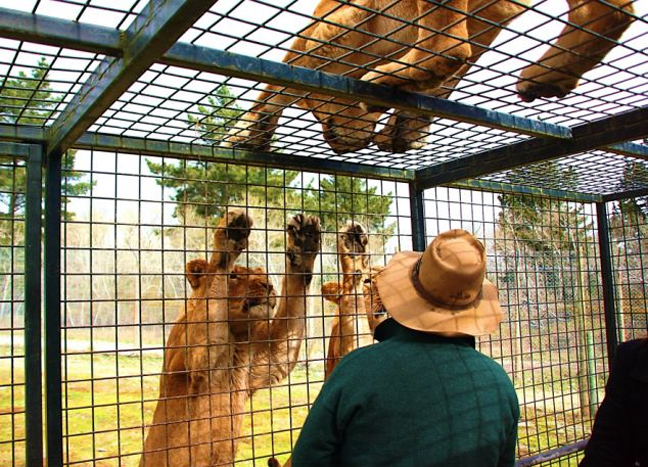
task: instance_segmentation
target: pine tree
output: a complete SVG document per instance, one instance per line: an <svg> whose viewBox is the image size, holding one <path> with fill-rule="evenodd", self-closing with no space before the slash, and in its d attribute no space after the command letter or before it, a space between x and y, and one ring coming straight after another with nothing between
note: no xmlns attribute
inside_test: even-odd
<svg viewBox="0 0 648 467"><path fill-rule="evenodd" d="M46 78L50 67L45 58L41 58L36 66L31 71L29 75L23 71L19 72L16 78L5 77L0 84L0 122L16 125L44 126L51 117L54 110L61 100L61 96L52 91L51 82ZM26 174L24 161L8 156L0 156L0 218L11 220L17 216L22 216L24 211L25 199ZM62 200L65 206L68 202L68 196L77 196L85 193L92 187L91 183L80 181L84 175L74 171L75 151L69 150L63 159L64 189ZM65 218L73 217L73 213L65 210Z"/></svg>
<svg viewBox="0 0 648 467"><path fill-rule="evenodd" d="M369 186L365 179L355 177L323 176L316 180L304 180L298 171L254 167L232 164L185 160L159 163L147 159L148 170L159 176L158 185L174 190L173 198L178 204L173 216L184 222L189 212L196 213L212 223L223 214L223 206L235 204L248 205L263 199L267 207L280 209L294 206L307 213L320 215L324 231L336 231L348 220L354 219L365 224L371 231L389 235L393 234L393 227L385 226L385 222L390 213L391 193L384 195L377 194L377 188ZM228 87L221 84L208 99L208 105L197 105L197 115L187 115L188 122L199 134L204 143L218 145L243 113Z"/></svg>

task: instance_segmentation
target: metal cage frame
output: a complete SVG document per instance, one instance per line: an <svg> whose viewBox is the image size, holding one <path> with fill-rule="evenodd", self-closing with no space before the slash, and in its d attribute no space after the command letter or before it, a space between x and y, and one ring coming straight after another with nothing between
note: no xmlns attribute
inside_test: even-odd
<svg viewBox="0 0 648 467"><path fill-rule="evenodd" d="M609 204L630 198L648 196L648 179L637 181L631 188L603 180L607 162L648 161L648 98L648 78L636 72L636 103L613 108L602 116L563 123L561 117L543 119L524 116L524 112L493 108L412 93L259 57L200 45L200 40L181 40L190 30L197 39L213 30L196 24L218 3L213 0L165 0L133 3L123 9L95 6L91 0L63 1L81 9L75 18L49 16L38 11L46 0L38 0L28 12L0 6L0 38L8 41L4 48L19 50L24 43L53 47L55 58L63 49L88 53L88 68L80 71L54 111L39 124L0 123L0 154L26 161L27 175L25 225L25 281L31 293L25 295L25 376L26 466L42 465L44 448L49 467L63 466L63 429L61 391L61 266L62 159L68 149L89 149L296 170L363 177L407 183L409 189L412 246L421 252L430 238L426 230L426 191L441 187L535 196L595 205L607 352L611 360L618 342L618 310L610 241ZM446 127L482 132L496 131L495 143L469 150L459 149L448 157L435 158L425 154L389 156L372 151L336 157L317 143L303 150L291 150L290 143L281 151L264 152L220 147L201 140L176 137L162 138L154 129L149 136L131 136L128 131L109 131L110 110L147 71L157 66L163 75L170 67L258 83L270 83L334 97L346 97L382 107L394 108L448 120ZM597 180L590 186L571 190L553 180L507 179L506 174L514 168L537 167L554 159L582 165L589 176ZM519 467L539 464L581 450L585 441L519 460ZM117 14L115 27L99 26L83 19L83 12L91 7ZM625 50L648 61L648 49L631 44ZM257 0L258 5L276 8L277 12L290 12L293 2L284 7ZM636 15L635 22L647 29L648 17ZM284 41L267 49L285 50ZM543 102L530 109L541 115ZM228 14L217 14L218 22L228 18ZM629 39L639 42L646 32ZM46 368L45 378L41 377L41 366Z"/></svg>

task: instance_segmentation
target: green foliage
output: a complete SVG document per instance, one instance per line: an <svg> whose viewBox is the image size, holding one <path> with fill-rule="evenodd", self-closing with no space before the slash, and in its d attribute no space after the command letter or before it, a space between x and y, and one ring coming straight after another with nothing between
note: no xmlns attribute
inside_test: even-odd
<svg viewBox="0 0 648 467"><path fill-rule="evenodd" d="M29 76L21 70L16 78L5 77L0 84L0 122L14 124L37 125L42 126L51 115L52 111L61 100L60 96L53 94L47 76L49 66L45 58L41 58Z"/></svg>
<svg viewBox="0 0 648 467"><path fill-rule="evenodd" d="M377 193L377 187L370 187L365 179L355 177L339 176L328 176L319 180L319 186L316 192L310 194L305 202L307 210L320 213L323 230L328 231L337 231L347 220L355 220L365 225L371 233L393 234L394 225L385 226L386 219L389 215L392 201L392 194L382 195ZM309 188L314 188L314 183L310 182Z"/></svg>
<svg viewBox="0 0 648 467"><path fill-rule="evenodd" d="M268 191L274 191L272 187L280 187L290 184L297 176L296 172L268 169L260 169L220 163L209 163L183 160L176 163L156 163L147 159L148 170L161 177L156 181L159 185L174 191L172 198L178 203L173 215L182 221L186 220L189 210L193 210L203 218L214 221L222 216L224 206L235 204L246 204L247 198L268 199L268 205L278 207L285 203L285 198L279 195L268 196Z"/></svg>
<svg viewBox="0 0 648 467"><path fill-rule="evenodd" d="M628 227L635 231L646 224L648 220L648 197L634 197L619 200L613 209L611 223L612 227L619 227L623 226ZM627 191L642 187L648 179L648 169L645 164L635 161L627 161L624 168L623 179L623 190Z"/></svg>
<svg viewBox="0 0 648 467"><path fill-rule="evenodd" d="M226 85L220 85L215 91L215 96L208 96L208 105L198 105L197 108L200 115L196 116L188 114L187 118L191 126L197 130L200 134L202 139L208 142L220 142L242 114L243 110L236 104L235 97Z"/></svg>
<svg viewBox="0 0 648 467"><path fill-rule="evenodd" d="M194 212L212 223L221 216L225 205L239 204L249 206L260 200L269 208L296 210L319 215L324 231L336 231L347 221L351 219L364 223L371 232L393 234L393 226L384 226L390 212L391 194L379 195L376 187L370 187L365 179L351 177L329 176L303 181L299 172L294 171L198 161L158 162L147 160L148 169L159 177L157 184L173 191L172 199L178 203L173 216L184 222ZM207 105L197 105L198 115L188 115L187 120L205 142L218 145L243 112L228 87L222 84L209 99Z"/></svg>
<svg viewBox="0 0 648 467"><path fill-rule="evenodd" d="M513 238L521 245L533 252L551 257L560 252L575 252L578 247L578 242L585 240L585 231L591 226L583 212L583 207L577 204L549 198L529 195L503 194L498 197L502 208L498 220L501 235L505 238ZM571 168L563 169L555 162L543 164L540 168L533 166L512 171L508 176L510 183L519 183L519 180L527 180L540 177L547 179L559 179L565 185L577 187L577 174Z"/></svg>
<svg viewBox="0 0 648 467"><path fill-rule="evenodd" d="M45 58L41 58L36 66L29 75L21 70L15 78L5 77L0 84L0 122L9 124L32 125L42 126L51 116L53 110L61 100L61 96L52 91L51 84L47 77L49 66ZM8 219L10 223L16 216L20 217L24 213L26 180L26 173L24 161L0 155L0 219ZM61 202L65 205L69 202L68 196L76 196L85 194L94 184L80 181L84 175L73 170L76 151L68 151L62 161L62 167L64 176L63 185L64 195ZM71 218L74 214L64 209L65 218ZM7 231L3 226L2 231Z"/></svg>

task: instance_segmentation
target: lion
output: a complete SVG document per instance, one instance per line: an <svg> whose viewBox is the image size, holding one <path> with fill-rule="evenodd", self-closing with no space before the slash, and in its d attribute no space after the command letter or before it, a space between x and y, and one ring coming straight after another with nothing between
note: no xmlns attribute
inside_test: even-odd
<svg viewBox="0 0 648 467"><path fill-rule="evenodd" d="M443 2L420 0L320 0L313 14L314 20L294 41L282 62L442 98L446 98L470 68L495 40L503 28L530 8L529 0L447 0ZM374 108L350 99L336 98L294 89L284 90L280 85L267 84L255 100L256 104L230 130L224 141L225 146L268 151L283 109L295 103L313 114L322 127L324 139L335 153L341 154L366 148L374 141L381 150L396 153L423 147L431 118L396 109L379 133L375 133L376 125L386 109ZM601 62L633 20L633 2L626 0L568 0L569 20L555 42L535 64L531 64L522 71L517 84L518 94L523 101L530 102L538 98L561 98L576 88L580 77Z"/></svg>
<svg viewBox="0 0 648 467"><path fill-rule="evenodd" d="M342 358L355 349L373 343L373 331L388 315L378 295L375 277L383 267L370 267L367 249L369 241L368 233L363 225L354 221L349 221L339 232L337 245L338 255L343 273L342 282L326 282L321 286L322 297L338 306L339 311L332 323L326 360L325 379L329 376ZM281 467L279 461L272 456L266 464L270 467ZM291 457L282 467L291 467Z"/></svg>
<svg viewBox="0 0 648 467"><path fill-rule="evenodd" d="M298 214L287 223L286 269L279 299L263 268L250 268L233 264L247 245L253 222L243 211L229 211L215 229L211 258L207 261L200 259L190 261L186 268L186 276L192 290L185 312L176 322L169 335L165 349L163 371L160 380L160 394L144 445L139 467L197 467L233 465L246 403L255 392L283 380L295 366L305 331L306 302L321 241L320 222L317 217ZM273 312L278 300L277 312Z"/></svg>
<svg viewBox="0 0 648 467"><path fill-rule="evenodd" d="M321 288L323 297L337 306L339 311L333 320L326 359L326 376L331 373L341 358L357 348L372 343L373 331L384 314L381 304L373 299L371 292L372 275L377 269L370 269L367 249L369 240L368 233L363 225L354 221L349 221L341 230L338 236L337 249L342 271L342 282L328 282L323 284Z"/></svg>

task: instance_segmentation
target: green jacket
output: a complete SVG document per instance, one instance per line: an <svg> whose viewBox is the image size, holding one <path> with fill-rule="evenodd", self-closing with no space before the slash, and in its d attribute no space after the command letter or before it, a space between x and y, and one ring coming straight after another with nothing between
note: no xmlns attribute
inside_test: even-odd
<svg viewBox="0 0 648 467"><path fill-rule="evenodd" d="M510 380L500 365L474 349L469 339L447 338L408 329L390 319L382 323L376 331L380 343L359 349L342 359L323 386L309 414L294 448L292 458L292 467L502 467L514 465L519 409L516 393Z"/></svg>

